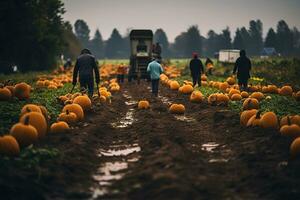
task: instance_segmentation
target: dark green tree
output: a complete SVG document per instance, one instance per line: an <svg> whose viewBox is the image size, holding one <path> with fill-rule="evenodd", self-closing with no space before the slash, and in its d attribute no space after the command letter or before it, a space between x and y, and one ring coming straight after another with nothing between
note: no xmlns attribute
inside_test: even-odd
<svg viewBox="0 0 300 200"><path fill-rule="evenodd" d="M234 39L233 43L233 47L234 49L238 49L240 50L245 49L245 46L243 38L241 32L239 28L236 29L238 30L236 30Z"/></svg>
<svg viewBox="0 0 300 200"><path fill-rule="evenodd" d="M65 57L66 58L70 58L74 60L80 53L82 49L82 47L81 43L75 35L72 30L72 25L68 22L66 22L64 26L65 27L63 35L64 40L65 44L63 49L63 53Z"/></svg>
<svg viewBox="0 0 300 200"><path fill-rule="evenodd" d="M231 34L229 28L230 27L226 27L226 29L222 30L222 35L221 33L218 37L218 48L221 49L231 49L232 45L231 44Z"/></svg>
<svg viewBox="0 0 300 200"><path fill-rule="evenodd" d="M90 30L87 24L84 20L79 19L79 20L76 21L74 25L75 29L75 34L85 48L89 48L89 43L90 35L89 37L90 31Z"/></svg>
<svg viewBox="0 0 300 200"><path fill-rule="evenodd" d="M276 49L283 55L289 55L293 50L293 35L287 24L284 20L282 20L278 22L277 27L277 45Z"/></svg>
<svg viewBox="0 0 300 200"><path fill-rule="evenodd" d="M184 55L188 57L190 57L194 51L200 54L201 56L202 50L202 42L200 34L198 27L194 25L194 26L189 27L186 33L186 42L184 50Z"/></svg>
<svg viewBox="0 0 300 200"><path fill-rule="evenodd" d="M265 41L265 42L264 46L267 47L274 47L274 49L277 45L276 33L275 32L273 28L270 28L268 31Z"/></svg>
<svg viewBox="0 0 300 200"><path fill-rule="evenodd" d="M217 45L218 41L217 42L218 38L218 34L216 34L213 30L209 30L209 32L207 34L207 38L205 44L205 48L206 52L205 53L206 55L211 57L212 56L213 56L215 52L219 51L219 49Z"/></svg>
<svg viewBox="0 0 300 200"><path fill-rule="evenodd" d="M163 29L160 28L155 31L154 38L154 43L159 42L162 48L162 56L164 57L168 57L169 55L169 44L168 39L166 34L163 30Z"/></svg>
<svg viewBox="0 0 300 200"><path fill-rule="evenodd" d="M40 1L34 0L2 0L0 4L0 25L1 29L0 38L1 47L0 52L0 61L6 63L12 63L17 65L22 71L33 70L40 70L47 69L56 65L56 58L61 53L64 44L63 40L64 26L62 18L62 14L64 13L63 3L59 0Z"/></svg>
<svg viewBox="0 0 300 200"><path fill-rule="evenodd" d="M93 38L90 42L90 48L92 52L95 56L97 58L103 58L104 56L104 44L100 31L97 29L95 32L95 34Z"/></svg>
<svg viewBox="0 0 300 200"><path fill-rule="evenodd" d="M115 30L114 28L110 37L107 41L106 44L105 53L106 57L111 58L122 58L124 55L124 41L118 30L115 27Z"/></svg>
<svg viewBox="0 0 300 200"><path fill-rule="evenodd" d="M248 44L248 50L250 55L258 55L261 53L263 46L263 36L262 38L263 27L262 22L259 20L251 20L249 23L249 29L250 41Z"/></svg>

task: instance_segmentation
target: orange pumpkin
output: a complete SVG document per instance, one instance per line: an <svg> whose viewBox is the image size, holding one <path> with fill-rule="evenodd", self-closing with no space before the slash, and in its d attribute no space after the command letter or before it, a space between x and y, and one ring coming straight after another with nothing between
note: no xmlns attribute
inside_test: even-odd
<svg viewBox="0 0 300 200"><path fill-rule="evenodd" d="M290 117L287 117L288 124L287 125L283 125L280 129L280 133L283 135L291 137L299 137L300 135L300 128L299 126L295 124L291 124L291 122Z"/></svg>
<svg viewBox="0 0 300 200"><path fill-rule="evenodd" d="M239 94L234 94L231 96L231 100L234 101L240 101L242 98L243 97Z"/></svg>
<svg viewBox="0 0 300 200"><path fill-rule="evenodd" d="M38 138L38 133L35 127L31 126L29 123L29 117L26 117L24 123L18 123L12 126L12 127L10 130L10 134L14 137L15 137L21 147L26 147L37 142Z"/></svg>
<svg viewBox="0 0 300 200"><path fill-rule="evenodd" d="M290 146L290 153L292 157L293 158L294 158L298 156L299 158L300 152L300 137L298 138L297 138L294 140Z"/></svg>
<svg viewBox="0 0 300 200"><path fill-rule="evenodd" d="M226 80L226 82L230 85L234 85L236 81L234 77L228 77Z"/></svg>
<svg viewBox="0 0 300 200"><path fill-rule="evenodd" d="M8 89L9 89L11 93L12 98L13 97L15 92L15 90L14 86L10 85L4 87Z"/></svg>
<svg viewBox="0 0 300 200"><path fill-rule="evenodd" d="M229 97L230 97L234 94L240 94L240 91L236 89L232 88L233 89L230 89L229 93Z"/></svg>
<svg viewBox="0 0 300 200"><path fill-rule="evenodd" d="M248 92L245 91L241 92L242 99L243 98L248 98L249 96Z"/></svg>
<svg viewBox="0 0 300 200"><path fill-rule="evenodd" d="M2 137L0 135L0 154L6 156L18 156L20 152L20 148L18 143L14 137L10 135L6 135Z"/></svg>
<svg viewBox="0 0 300 200"><path fill-rule="evenodd" d="M20 122L24 124L25 124L27 118L29 118L29 120L28 124L29 124L36 128L36 129L38 133L38 137L40 138L45 136L47 132L48 128L47 122L45 118L42 113L36 112L31 112L27 113L22 116L21 115Z"/></svg>
<svg viewBox="0 0 300 200"><path fill-rule="evenodd" d="M224 83L219 84L219 89L223 91L224 92L226 92L226 89L230 87L228 83L226 82L222 82Z"/></svg>
<svg viewBox="0 0 300 200"><path fill-rule="evenodd" d="M80 105L84 111L89 111L91 108L92 107L92 103L89 97L85 95L80 95L82 96L78 96L74 98L73 103Z"/></svg>
<svg viewBox="0 0 300 200"><path fill-rule="evenodd" d="M288 119L289 118L291 124L295 124L299 126L300 126L300 115L295 115L293 116L286 116L282 118L281 118L280 122L280 126L288 125L289 124Z"/></svg>
<svg viewBox="0 0 300 200"><path fill-rule="evenodd" d="M29 98L30 97L30 93L31 87L27 84L23 82L21 83L19 83L15 85L15 96L20 100L24 100Z"/></svg>
<svg viewBox="0 0 300 200"><path fill-rule="evenodd" d="M185 110L185 106L182 104L172 104L169 109L170 113L177 114L184 114Z"/></svg>
<svg viewBox="0 0 300 200"><path fill-rule="evenodd" d="M139 101L138 105L138 109L148 109L150 106L149 102L146 100L143 100Z"/></svg>
<svg viewBox="0 0 300 200"><path fill-rule="evenodd" d="M252 98L248 98L244 100L243 105L243 110L258 109L259 107L259 103L257 99Z"/></svg>
<svg viewBox="0 0 300 200"><path fill-rule="evenodd" d="M199 103L203 101L203 94L199 91L196 91L192 92L192 93L190 97L190 101L193 102Z"/></svg>
<svg viewBox="0 0 300 200"><path fill-rule="evenodd" d="M259 101L263 100L265 97L263 93L259 92L255 92L251 94L250 97L250 98L254 98L258 100Z"/></svg>
<svg viewBox="0 0 300 200"><path fill-rule="evenodd" d="M7 88L5 86L4 88L0 88L0 101L7 101L11 99L12 95L11 91Z"/></svg>
<svg viewBox="0 0 300 200"><path fill-rule="evenodd" d="M50 132L55 134L60 133L66 133L70 129L68 124L67 123L63 121L58 121L60 122L54 123L52 124L50 128Z"/></svg>
<svg viewBox="0 0 300 200"><path fill-rule="evenodd" d="M29 112L35 112L42 113L42 112L40 107L34 104L27 104L23 106L21 110L21 116Z"/></svg>
<svg viewBox="0 0 300 200"><path fill-rule="evenodd" d="M275 113L273 112L267 112L263 114L260 120L260 127L265 128L274 128L274 129L278 128L278 119Z"/></svg>
<svg viewBox="0 0 300 200"><path fill-rule="evenodd" d="M76 114L78 120L80 121L84 119L84 112L81 106L77 104L76 104L72 103L74 104L69 104L65 105L62 111L62 112L66 112L68 109L70 113L71 112L72 112Z"/></svg>
<svg viewBox="0 0 300 200"><path fill-rule="evenodd" d="M185 85L180 88L182 88L181 91L183 94L188 94L192 93L194 89L193 86L189 85Z"/></svg>
<svg viewBox="0 0 300 200"><path fill-rule="evenodd" d="M260 125L261 115L260 117L260 112L257 112L256 114L251 117L248 121L246 126L248 127L252 126L253 127L258 126Z"/></svg>
<svg viewBox="0 0 300 200"><path fill-rule="evenodd" d="M75 124L77 121L77 115L74 113L73 112L69 112L69 110L66 110L66 112L59 114L58 121L64 121L69 124Z"/></svg>
<svg viewBox="0 0 300 200"><path fill-rule="evenodd" d="M178 90L180 86L178 82L176 81L172 81L170 84L170 89L173 90Z"/></svg>
<svg viewBox="0 0 300 200"><path fill-rule="evenodd" d="M255 114L259 111L256 109L252 109L250 110L246 110L241 113L240 117L240 121L241 125L246 126L247 124L247 123L252 116L257 115Z"/></svg>
<svg viewBox="0 0 300 200"><path fill-rule="evenodd" d="M283 86L279 91L280 96L281 95L290 96L293 94L293 90L291 86Z"/></svg>

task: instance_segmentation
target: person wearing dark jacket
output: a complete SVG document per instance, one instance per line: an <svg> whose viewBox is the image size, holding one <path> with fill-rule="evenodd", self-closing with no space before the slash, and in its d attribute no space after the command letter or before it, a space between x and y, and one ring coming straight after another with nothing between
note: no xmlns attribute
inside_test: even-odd
<svg viewBox="0 0 300 200"><path fill-rule="evenodd" d="M248 86L248 79L250 78L251 62L249 58L245 56L247 55L246 54L245 50L241 50L240 53L240 57L236 60L233 72L234 75L237 71L237 75L238 83L241 89L246 90L247 90Z"/></svg>
<svg viewBox="0 0 300 200"><path fill-rule="evenodd" d="M193 87L195 86L198 81L198 85L200 88L201 84L201 73L205 72L204 71L203 65L201 61L198 57L197 53L193 53L193 58L190 62L189 68L190 67L191 74L193 81Z"/></svg>
<svg viewBox="0 0 300 200"><path fill-rule="evenodd" d="M79 79L80 87L83 89L88 89L88 93L90 98L93 96L94 84L94 78L93 71L95 74L95 79L97 86L100 82L99 71L98 69L97 62L95 58L88 49L84 49L81 51L81 55L77 58L73 73L73 85L75 86L77 82L77 75L79 72Z"/></svg>

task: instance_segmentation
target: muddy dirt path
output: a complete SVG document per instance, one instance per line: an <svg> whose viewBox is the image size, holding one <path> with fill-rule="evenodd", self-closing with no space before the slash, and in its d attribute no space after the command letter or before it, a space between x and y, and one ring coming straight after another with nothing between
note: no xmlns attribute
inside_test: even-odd
<svg viewBox="0 0 300 200"><path fill-rule="evenodd" d="M206 104L191 104L188 100L188 96L180 95L162 87L159 98L151 97L148 83L144 82L140 85L123 85L123 91L134 102L144 99L150 100L151 110L137 110L136 104L132 104L134 111L134 122L120 132L126 137L134 137L137 144L140 148L137 161L128 165L122 178L112 182L108 188L108 192L98 199L273 199L285 197L295 197L299 196L298 184L299 180L292 178L290 172L295 173L299 164L295 163L289 163L287 153L279 149L288 149L288 142L272 132L264 132L255 129L245 130L240 126L238 116L230 111L225 107L211 107ZM185 104L187 110L184 116L171 115L168 111L168 105L173 102ZM275 191L274 188L281 188Z"/></svg>
<svg viewBox="0 0 300 200"><path fill-rule="evenodd" d="M57 148L60 152L60 157L44 161L37 169L21 170L17 167L9 167L6 172L1 172L0 189L2 196L7 199L38 199L208 199L300 199L300 161L289 161L288 149L290 141L279 136L277 132L258 129L245 129L239 125L239 119L237 114L232 112L225 107L211 107L206 103L196 104L190 103L187 96L178 94L161 85L159 98L153 98L150 93L149 83L143 81L140 85L124 83L120 92L113 95L112 104L95 107L94 111L88 114L86 120L73 129L71 133L57 135L49 134L46 139L37 145L41 147L50 147ZM168 111L168 107L171 102L182 103L186 106L186 114L182 116L171 115ZM147 110L137 110L137 102L143 99L149 100L151 108Z"/></svg>

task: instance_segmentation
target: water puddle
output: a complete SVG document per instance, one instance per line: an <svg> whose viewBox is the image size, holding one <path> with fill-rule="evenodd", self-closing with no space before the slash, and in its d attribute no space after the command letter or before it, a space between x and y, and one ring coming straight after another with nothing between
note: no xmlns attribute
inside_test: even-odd
<svg viewBox="0 0 300 200"><path fill-rule="evenodd" d="M113 145L109 147L111 148L107 150L101 149L99 151L98 157L105 156L109 157L114 156L127 156L132 153L141 151L140 145L139 147L138 144L132 144L134 145L127 146ZM120 148L121 146L122 148L122 149Z"/></svg>
<svg viewBox="0 0 300 200"><path fill-rule="evenodd" d="M197 120L192 117L184 115L174 115L175 118L180 121L189 122L194 122Z"/></svg>
<svg viewBox="0 0 300 200"><path fill-rule="evenodd" d="M227 162L229 161L229 159L221 158L214 158L216 159L211 159L207 162L211 163L224 162L222 163Z"/></svg>
<svg viewBox="0 0 300 200"><path fill-rule="evenodd" d="M212 151L220 145L214 142L209 142L207 143L206 143L201 146L201 150L209 152L214 152Z"/></svg>
<svg viewBox="0 0 300 200"><path fill-rule="evenodd" d="M129 106L137 104L137 101L126 101L125 104Z"/></svg>
<svg viewBox="0 0 300 200"><path fill-rule="evenodd" d="M125 116L120 119L119 121L111 123L111 126L114 128L125 128L133 124L133 122L137 121L134 117L134 109L132 108L128 110Z"/></svg>
<svg viewBox="0 0 300 200"><path fill-rule="evenodd" d="M92 199L100 198L99 197L109 193L119 193L115 190L110 191L109 188L113 183L115 181L119 180L124 177L128 168L130 163L138 162L141 156L137 153L142 150L137 143L135 143L131 145L112 145L107 149L100 149L98 155L100 157L104 156L105 157L114 157L113 161L109 161L101 164L93 178L98 184L98 187L90 189L93 191ZM119 158L117 160L114 158Z"/></svg>
<svg viewBox="0 0 300 200"><path fill-rule="evenodd" d="M158 97L160 98L163 104L170 105L172 104L172 100L171 102L167 97L161 96L159 95Z"/></svg>

